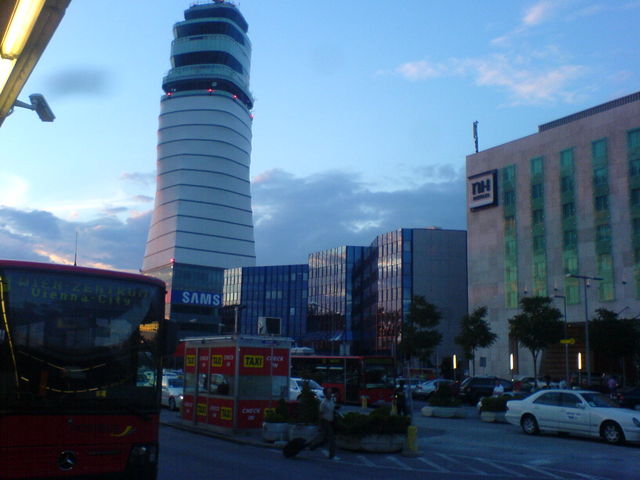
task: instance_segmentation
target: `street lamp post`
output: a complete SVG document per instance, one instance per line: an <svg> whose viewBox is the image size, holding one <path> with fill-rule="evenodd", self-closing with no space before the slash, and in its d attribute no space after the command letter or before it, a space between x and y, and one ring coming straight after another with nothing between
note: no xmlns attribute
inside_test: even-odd
<svg viewBox="0 0 640 480"><path fill-rule="evenodd" d="M585 358L587 374L587 384L591 384L591 367L590 356L589 333L588 303L587 290L590 280L599 281L604 278L591 276L572 274L568 274L567 277L579 279L583 280L584 292L585 332Z"/></svg>
<svg viewBox="0 0 640 480"><path fill-rule="evenodd" d="M561 298L563 301L564 330L564 341L568 340L567 326L566 303L566 296L562 295L554 295L554 298ZM568 384L569 380L569 360L568 349L568 345L565 341L564 346L565 368L565 380Z"/></svg>

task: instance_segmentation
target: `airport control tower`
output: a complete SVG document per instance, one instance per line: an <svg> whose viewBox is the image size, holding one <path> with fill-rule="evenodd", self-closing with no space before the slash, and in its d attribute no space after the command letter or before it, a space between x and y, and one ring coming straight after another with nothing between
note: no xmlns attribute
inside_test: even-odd
<svg viewBox="0 0 640 480"><path fill-rule="evenodd" d="M253 100L249 88L251 45L247 35L248 24L236 6L224 0L194 4L184 12L185 20L175 24L171 53L171 69L164 78L158 133L156 198L141 271L164 279L171 292L170 316L175 320L195 324L215 324L223 283L223 270L227 268L255 266L255 254L250 184L251 125Z"/></svg>

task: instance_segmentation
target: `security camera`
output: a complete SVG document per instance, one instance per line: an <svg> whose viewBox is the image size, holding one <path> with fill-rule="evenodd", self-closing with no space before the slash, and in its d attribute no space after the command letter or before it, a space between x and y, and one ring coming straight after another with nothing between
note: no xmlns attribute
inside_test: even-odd
<svg viewBox="0 0 640 480"><path fill-rule="evenodd" d="M47 102L42 94L33 94L29 96L32 106L38 115L42 122L51 122L56 118L49 106Z"/></svg>

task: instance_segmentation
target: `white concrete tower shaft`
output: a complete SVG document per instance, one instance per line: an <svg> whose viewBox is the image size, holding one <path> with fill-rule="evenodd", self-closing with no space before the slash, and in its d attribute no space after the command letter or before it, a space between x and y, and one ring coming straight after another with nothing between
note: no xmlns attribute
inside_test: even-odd
<svg viewBox="0 0 640 480"><path fill-rule="evenodd" d="M142 271L147 272L174 263L223 268L255 266L255 253L250 185L251 128L253 100L249 90L249 78L251 47L247 34L248 25L239 10L229 2L217 0L215 2L193 6L185 11L185 21L175 23L171 54L172 68L163 80L165 94L162 98L158 134L157 165L157 187L154 210L148 237Z"/></svg>

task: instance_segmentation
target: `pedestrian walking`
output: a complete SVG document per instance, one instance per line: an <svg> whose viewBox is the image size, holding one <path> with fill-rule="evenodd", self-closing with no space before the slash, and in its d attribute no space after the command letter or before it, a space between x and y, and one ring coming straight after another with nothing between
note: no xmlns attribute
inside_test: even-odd
<svg viewBox="0 0 640 480"><path fill-rule="evenodd" d="M502 396L504 392L504 387L500 381L501 380L495 379L495 384L493 390L493 396Z"/></svg>
<svg viewBox="0 0 640 480"><path fill-rule="evenodd" d="M319 406L321 438L316 441L312 441L309 447L312 451L322 445L327 444L328 448L327 455L329 459L335 459L335 419L336 415L334 411L338 408L335 401L335 395L332 393L330 388L324 388L324 396Z"/></svg>
<svg viewBox="0 0 640 480"><path fill-rule="evenodd" d="M396 403L397 415L409 415L407 403L407 390L404 380L400 380L396 389L394 393L394 399Z"/></svg>
<svg viewBox="0 0 640 480"><path fill-rule="evenodd" d="M609 391L610 398L615 399L617 398L617 392L618 384L616 379L613 375L611 376L610 376L607 382L608 391Z"/></svg>

